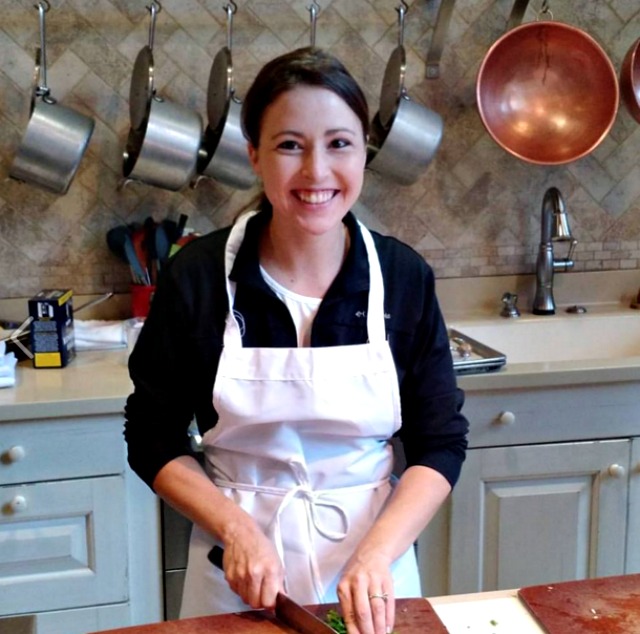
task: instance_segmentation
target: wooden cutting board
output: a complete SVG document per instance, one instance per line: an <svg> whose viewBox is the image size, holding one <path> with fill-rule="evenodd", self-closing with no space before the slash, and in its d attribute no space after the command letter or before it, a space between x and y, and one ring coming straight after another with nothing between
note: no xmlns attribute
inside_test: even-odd
<svg viewBox="0 0 640 634"><path fill-rule="evenodd" d="M517 594L548 634L640 634L640 574L635 574L566 582L522 588Z"/></svg>
<svg viewBox="0 0 640 634"><path fill-rule="evenodd" d="M247 612L169 621L160 623L119 629L109 630L107 634L277 634L290 633L294 631L277 621L271 613L266 611L251 611ZM395 633L400 634L447 634L448 631L426 599L397 599ZM310 610L323 619L330 608L336 609L338 605L308 606Z"/></svg>

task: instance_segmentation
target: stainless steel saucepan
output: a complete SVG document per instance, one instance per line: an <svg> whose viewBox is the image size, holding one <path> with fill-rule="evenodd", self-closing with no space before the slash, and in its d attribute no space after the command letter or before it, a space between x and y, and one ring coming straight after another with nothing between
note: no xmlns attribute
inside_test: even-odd
<svg viewBox="0 0 640 634"><path fill-rule="evenodd" d="M202 122L199 115L185 107L158 96L154 88L154 68L153 49L156 17L162 6L155 0L147 7L151 14L151 21L149 33L149 43L140 50L135 62L130 87L130 129L123 157L123 173L126 182L137 181L175 191L187 185L195 172L202 133Z"/></svg>
<svg viewBox="0 0 640 634"><path fill-rule="evenodd" d="M404 83L406 67L406 52L403 44L404 34L404 17L407 6L403 3L397 9L399 16L399 43L392 53L385 69L378 113L373 117L368 154L367 167L385 177L404 185L411 185L422 175L433 158L441 142L443 133L443 120L439 114L412 100L407 93Z"/></svg>
<svg viewBox="0 0 640 634"><path fill-rule="evenodd" d="M254 185L257 179L249 160L247 145L247 141L242 132L241 119L242 100L236 94L233 83L232 42L232 30L233 16L238 8L234 1L224 7L227 14L227 45L220 50L215 57L209 76L207 110L209 124L206 129L200 152L197 170L201 177L209 177L229 186L240 189L248 189ZM195 187L200 179L193 182Z"/></svg>
<svg viewBox="0 0 640 634"><path fill-rule="evenodd" d="M41 46L36 50L35 68L29 120L26 130L9 171L9 175L14 179L39 186L47 190L60 194L66 193L85 153L94 128L93 119L70 108L60 105L53 97L47 84L46 65L46 41L45 14L51 8L47 0L41 0L36 6L39 12Z"/></svg>

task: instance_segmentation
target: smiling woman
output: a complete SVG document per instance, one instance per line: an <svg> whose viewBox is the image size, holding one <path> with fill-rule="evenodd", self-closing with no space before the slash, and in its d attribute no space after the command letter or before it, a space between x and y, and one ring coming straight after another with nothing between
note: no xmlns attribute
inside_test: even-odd
<svg viewBox="0 0 640 634"><path fill-rule="evenodd" d="M251 162L265 187L261 208L242 214L232 226L189 243L163 269L151 309L129 362L135 390L127 402L126 436L131 466L159 495L193 522L181 617L273 607L278 593L285 592L300 604L339 603L350 634L387 634L395 622L395 597L422 596L413 543L456 483L465 454L467 422L460 412L462 396L456 385L446 328L435 297L433 271L416 252L395 239L367 230L350 211L362 192L369 113L361 89L338 60L317 48L303 48L271 61L260 71L243 104L243 121ZM397 483L392 477L394 434L404 443L407 467ZM202 436L203 461L196 460L189 450L188 429L194 413ZM214 544L224 547L223 574L206 559Z"/></svg>

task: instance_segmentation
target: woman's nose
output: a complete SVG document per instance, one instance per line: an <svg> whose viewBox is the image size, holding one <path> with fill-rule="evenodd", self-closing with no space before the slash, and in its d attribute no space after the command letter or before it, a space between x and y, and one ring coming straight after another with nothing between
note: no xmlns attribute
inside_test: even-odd
<svg viewBox="0 0 640 634"><path fill-rule="evenodd" d="M308 177L318 179L326 175L328 168L328 158L323 150L314 148L305 153L303 167L303 173Z"/></svg>

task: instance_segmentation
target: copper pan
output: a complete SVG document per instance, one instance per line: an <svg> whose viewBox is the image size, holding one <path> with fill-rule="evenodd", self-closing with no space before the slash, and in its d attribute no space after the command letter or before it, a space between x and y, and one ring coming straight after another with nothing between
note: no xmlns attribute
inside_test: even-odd
<svg viewBox="0 0 640 634"><path fill-rule="evenodd" d="M492 45L481 64L477 78L476 93L479 112L483 123L492 138L506 151L527 162L544 165L557 165L574 161L590 153L602 142L614 123L619 102L617 74L608 56L592 37L580 29L551 20L541 20L522 25L509 31Z"/></svg>
<svg viewBox="0 0 640 634"><path fill-rule="evenodd" d="M624 58L620 75L620 88L623 99L628 110L634 119L640 123L640 37L631 47Z"/></svg>

